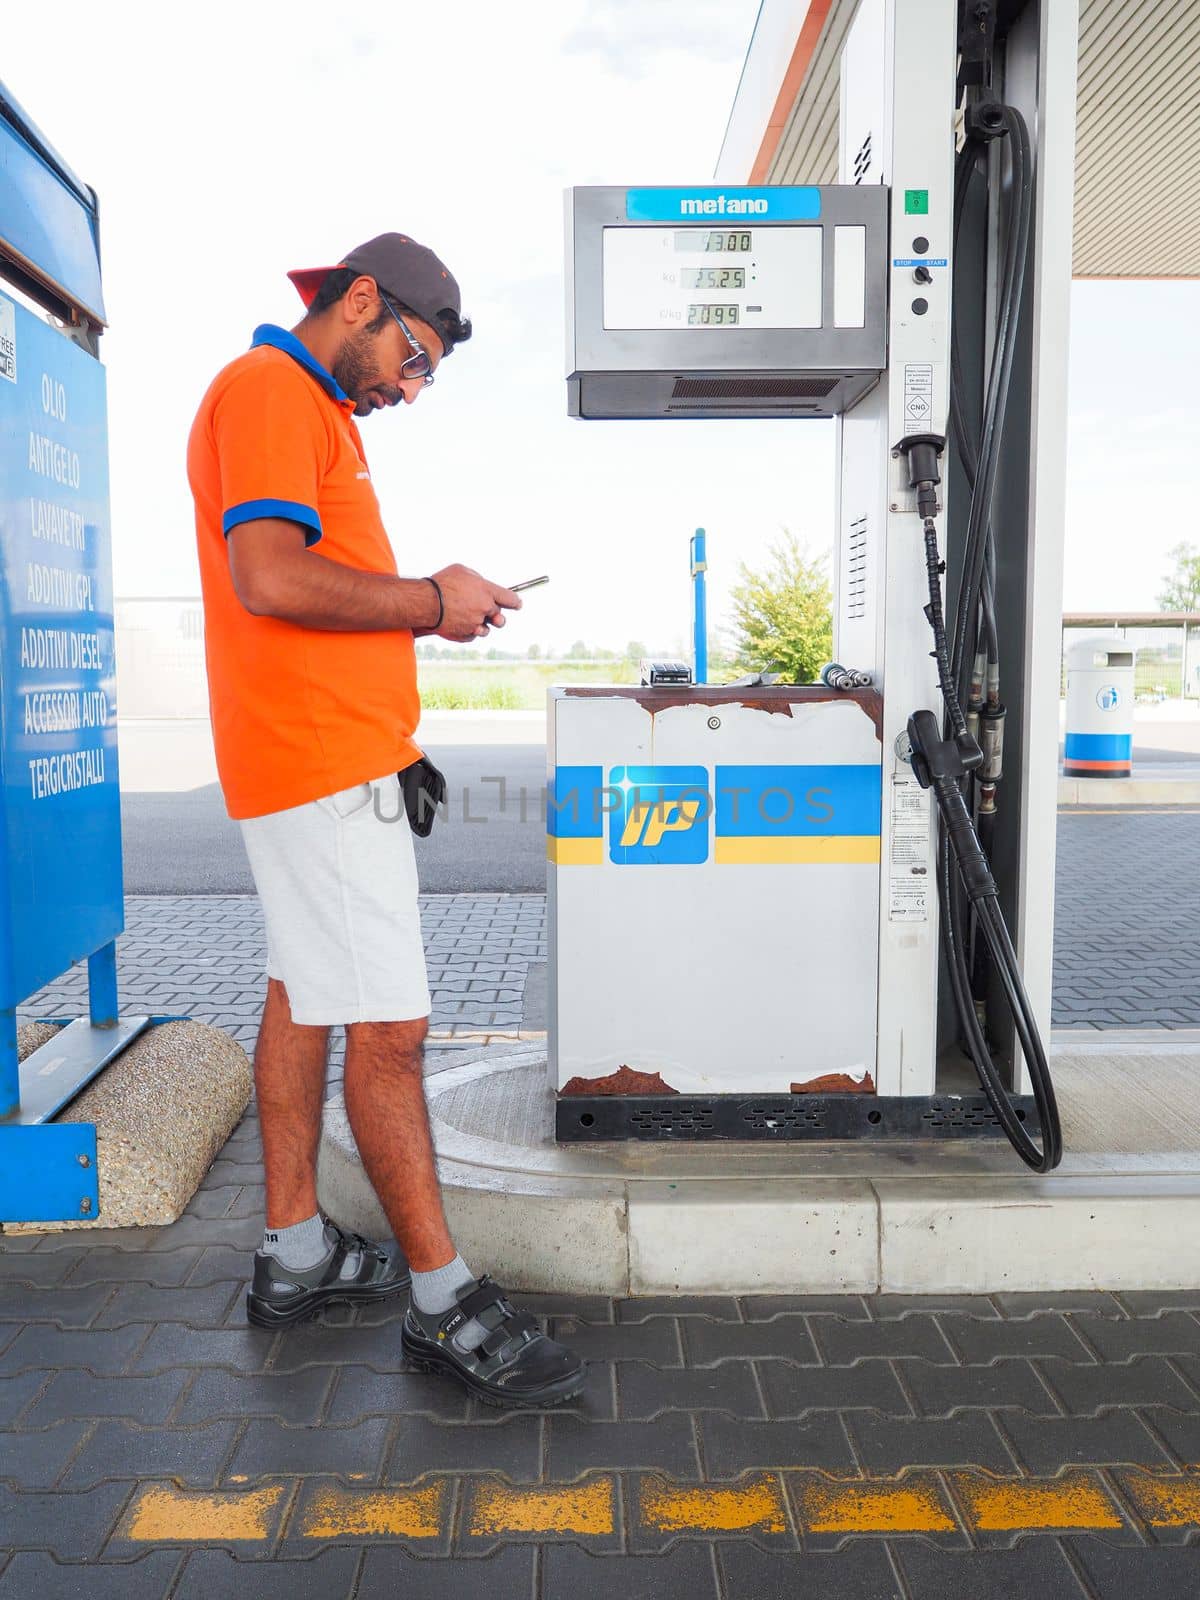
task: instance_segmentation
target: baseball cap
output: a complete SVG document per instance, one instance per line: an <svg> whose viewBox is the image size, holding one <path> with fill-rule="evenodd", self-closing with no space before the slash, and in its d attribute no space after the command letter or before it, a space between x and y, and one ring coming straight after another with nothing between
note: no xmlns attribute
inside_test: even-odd
<svg viewBox="0 0 1200 1600"><path fill-rule="evenodd" d="M306 307L310 306L327 274L342 267L374 277L380 288L409 308L439 333L446 356L456 343L471 337L471 321L461 318L461 297L458 282L435 254L406 235L392 232L380 235L353 249L337 265L288 271L287 275L296 287Z"/></svg>

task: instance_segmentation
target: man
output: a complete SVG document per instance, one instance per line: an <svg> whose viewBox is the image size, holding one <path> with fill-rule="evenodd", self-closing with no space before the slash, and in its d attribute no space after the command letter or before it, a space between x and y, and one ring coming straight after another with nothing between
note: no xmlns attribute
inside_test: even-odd
<svg viewBox="0 0 1200 1600"><path fill-rule="evenodd" d="M426 577L399 577L354 417L418 399L453 348L471 336L456 281L434 254L406 236L390 232L356 248L336 267L291 272L307 311L293 330L263 324L248 350L218 373L200 405L187 447L205 610L207 671L217 767L229 815L240 822L267 929L267 994L254 1059L266 1183L266 1227L247 1296L248 1319L261 1326L289 1325L334 1298L365 1304L411 1288L400 1340L403 1356L423 1367L452 1374L486 1402L511 1406L551 1405L580 1391L586 1365L514 1306L486 1273L476 1279L453 1245L442 1207L425 1101L422 1060L430 1004L419 918L414 851L397 772L420 759L414 634L468 642L501 625L520 597L458 563ZM346 1025L345 1104L362 1159L399 1244L379 1244L343 1229L317 1209L315 1174L330 1025Z"/></svg>

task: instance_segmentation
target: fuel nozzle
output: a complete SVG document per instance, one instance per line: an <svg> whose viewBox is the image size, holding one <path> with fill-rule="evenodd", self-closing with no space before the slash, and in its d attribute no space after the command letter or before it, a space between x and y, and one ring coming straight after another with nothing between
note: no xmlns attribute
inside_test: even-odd
<svg viewBox="0 0 1200 1600"><path fill-rule="evenodd" d="M872 674L856 669L849 669L836 662L830 662L820 671L820 680L828 687L840 690L848 690L870 686L872 682Z"/></svg>
<svg viewBox="0 0 1200 1600"><path fill-rule="evenodd" d="M918 512L924 518L933 518L938 512L937 487L941 480L939 462L946 443L944 436L930 433L907 435L893 447L893 455L903 454L907 462L909 474L909 486L916 491Z"/></svg>

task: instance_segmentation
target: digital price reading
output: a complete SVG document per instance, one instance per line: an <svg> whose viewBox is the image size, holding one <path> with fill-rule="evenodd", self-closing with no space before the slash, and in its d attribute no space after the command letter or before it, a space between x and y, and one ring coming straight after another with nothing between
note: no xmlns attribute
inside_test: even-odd
<svg viewBox="0 0 1200 1600"><path fill-rule="evenodd" d="M696 230L680 231L675 234L675 247L677 251L714 253L712 252L749 252L752 248L752 235L750 231Z"/></svg>
<svg viewBox="0 0 1200 1600"><path fill-rule="evenodd" d="M686 289L723 289L730 288L741 289L745 287L745 269L741 267L707 267L703 268L680 268L680 285Z"/></svg>

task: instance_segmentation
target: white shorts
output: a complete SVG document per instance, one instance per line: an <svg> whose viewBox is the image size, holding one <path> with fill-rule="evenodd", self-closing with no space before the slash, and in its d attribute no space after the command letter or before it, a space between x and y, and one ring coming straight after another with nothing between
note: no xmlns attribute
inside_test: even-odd
<svg viewBox="0 0 1200 1600"><path fill-rule="evenodd" d="M279 979L287 990L292 1018L298 1024L319 1025L420 1019L431 1011L418 904L418 883L411 829L395 771L381 777L285 810L241 821L240 826L266 923L268 977Z"/></svg>

